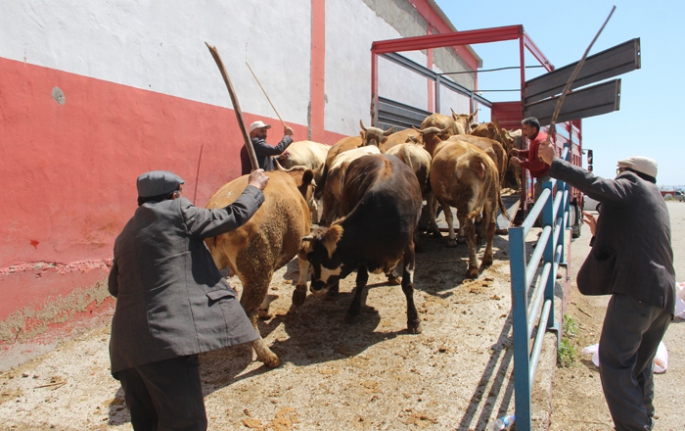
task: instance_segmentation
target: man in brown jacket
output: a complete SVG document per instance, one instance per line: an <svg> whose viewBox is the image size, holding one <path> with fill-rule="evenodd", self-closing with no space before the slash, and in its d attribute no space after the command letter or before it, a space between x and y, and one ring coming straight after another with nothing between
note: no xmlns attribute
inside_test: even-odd
<svg viewBox="0 0 685 431"><path fill-rule="evenodd" d="M181 195L183 180L172 172L154 171L142 174L137 181L139 207L115 241L113 264L109 277L109 292L118 299L112 322L110 346L111 372L122 384L133 427L136 431L157 430L206 430L207 424L200 379L198 353L257 340L258 336L236 297L236 293L221 275L203 241L241 226L255 213L264 200L262 192L269 180L261 169L251 173L247 187L234 203L222 209L211 210L195 207Z"/></svg>
<svg viewBox="0 0 685 431"><path fill-rule="evenodd" d="M612 295L607 309L599 344L600 374L605 396L616 430L651 430L654 425L654 397L653 362L658 347L673 317L675 308L675 276L668 209L656 185L657 165L654 160L644 157L631 157L618 162L618 171L615 179L604 179L556 157L554 148L547 142L539 147L538 153L541 159L550 166L549 175L573 186L602 204L600 217L596 220L595 237L587 260L594 259L597 264L588 267L601 268L601 273L593 274L588 280L608 279L607 285L589 286L595 291L602 291Z"/></svg>

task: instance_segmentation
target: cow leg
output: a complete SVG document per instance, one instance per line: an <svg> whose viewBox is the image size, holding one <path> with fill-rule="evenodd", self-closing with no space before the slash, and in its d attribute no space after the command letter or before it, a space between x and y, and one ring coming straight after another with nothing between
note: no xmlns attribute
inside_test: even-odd
<svg viewBox="0 0 685 431"><path fill-rule="evenodd" d="M243 285L243 293L241 297L241 303L247 315L260 338L252 342L251 345L255 352L258 360L270 368L274 368L281 365L281 361L269 348L261 337L258 327L258 319L260 314L268 313L268 307L265 311L263 308L265 300L272 274L272 271L265 270L261 273L258 271L253 274L260 274L254 280L241 278Z"/></svg>
<svg viewBox="0 0 685 431"><path fill-rule="evenodd" d="M459 217L459 212L458 214L460 225L464 227L467 242L469 251L469 263L466 275L467 278L476 279L479 274L477 255L477 247L475 229L473 221L464 216L465 217Z"/></svg>
<svg viewBox="0 0 685 431"><path fill-rule="evenodd" d="M309 262L306 257L306 251L302 248L298 253L299 278L294 293L293 291L292 301L293 305L300 307L305 301L307 293L307 279L309 268Z"/></svg>
<svg viewBox="0 0 685 431"><path fill-rule="evenodd" d="M450 207L445 202L440 202L443 209L443 211L448 228L449 237L447 242L448 247L457 247L457 242L455 232L453 226L453 216ZM460 230L462 227L460 222L460 224Z"/></svg>
<svg viewBox="0 0 685 431"><path fill-rule="evenodd" d="M496 229L496 209L491 206L486 206L482 229L486 236L486 247L484 253L482 264L482 268L489 267L493 262L493 251L492 247Z"/></svg>
<svg viewBox="0 0 685 431"><path fill-rule="evenodd" d="M397 271L397 266L399 266L399 261L398 263L393 269L389 271L385 274L387 277L388 281L388 285L400 285L400 284L402 280L398 274Z"/></svg>
<svg viewBox="0 0 685 431"><path fill-rule="evenodd" d="M356 285L352 302L347 312L346 318L346 322L351 323L355 321L360 312L361 306L366 303L366 298L364 294L365 288L368 281L368 272L366 266L360 266L357 271Z"/></svg>
<svg viewBox="0 0 685 431"><path fill-rule="evenodd" d="M433 193L430 193L426 200L427 201L426 205L423 210L426 214L428 221L427 231L431 233L434 238L442 238L442 235L439 230L436 220L436 216L439 204Z"/></svg>
<svg viewBox="0 0 685 431"><path fill-rule="evenodd" d="M407 304L407 329L409 333L415 334L422 333L421 320L418 315L413 296L414 289L413 282L413 278L415 266L415 256L413 244L409 244L404 253L403 258L402 290L406 298Z"/></svg>

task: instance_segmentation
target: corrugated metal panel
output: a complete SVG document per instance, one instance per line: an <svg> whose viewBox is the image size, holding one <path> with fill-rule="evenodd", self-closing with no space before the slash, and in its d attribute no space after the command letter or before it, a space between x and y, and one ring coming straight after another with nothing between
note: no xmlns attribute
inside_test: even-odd
<svg viewBox="0 0 685 431"><path fill-rule="evenodd" d="M620 79L587 88L567 95L557 121L558 123L590 117L607 113L619 110L620 100ZM529 106L524 109L524 117L532 116L537 117L541 125L546 125L550 124L552 116L556 107L558 96Z"/></svg>

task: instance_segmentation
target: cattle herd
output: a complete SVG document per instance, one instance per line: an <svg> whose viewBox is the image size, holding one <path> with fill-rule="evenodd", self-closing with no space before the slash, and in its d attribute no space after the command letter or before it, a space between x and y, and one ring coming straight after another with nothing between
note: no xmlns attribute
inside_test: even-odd
<svg viewBox="0 0 685 431"><path fill-rule="evenodd" d="M299 276L292 298L293 306L303 305L307 295L307 278L311 274L310 291L315 295L336 295L340 281L353 272L357 273L353 300L347 312L347 321L356 318L365 300L365 290L369 271L386 275L390 284L401 285L407 301L407 328L410 333L421 333L421 320L414 304L413 289L416 249L420 248L419 233L426 230L437 237L443 237L436 223L436 214L442 207L449 230L448 246L455 247L458 240L468 243L469 255L467 278L477 278L481 269L493 263L493 244L498 210L508 217L500 194L504 185L520 189L520 170L508 163L508 155L513 148L521 148L521 133L504 130L497 123L471 124L474 114L432 114L422 122L421 127L398 131L367 127L360 121L360 135L343 138L332 146L310 141L294 142L278 160L277 169L267 173L270 179L264 191L266 201L250 220L238 229L206 241L218 268L227 268L241 279L243 287L241 303L256 329L258 318L269 318L267 292L274 272L298 256ZM247 176L242 176L221 187L210 200L207 208L222 208L233 202L247 185ZM280 360L260 338L251 344L259 360L271 368L280 366ZM481 237L486 243L482 264L477 263L477 245ZM459 236L454 232L451 208L455 208L459 224ZM476 233L476 221L480 221L480 230Z"/></svg>

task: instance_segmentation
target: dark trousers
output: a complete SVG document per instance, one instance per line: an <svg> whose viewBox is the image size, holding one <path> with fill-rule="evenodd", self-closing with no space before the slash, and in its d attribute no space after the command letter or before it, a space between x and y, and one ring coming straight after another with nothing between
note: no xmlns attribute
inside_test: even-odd
<svg viewBox="0 0 685 431"><path fill-rule="evenodd" d="M643 431L652 429L654 412L653 401L654 392L653 363L658 347L672 319L672 311L639 301L626 295L614 294L609 303L603 327L599 345L600 373L605 397L617 431L631 430Z"/></svg>
<svg viewBox="0 0 685 431"><path fill-rule="evenodd" d="M115 377L120 380L125 394L125 400L131 415L131 422L135 431L203 431L207 429L207 422L201 385L198 355L192 355L151 363L117 372Z"/></svg>

